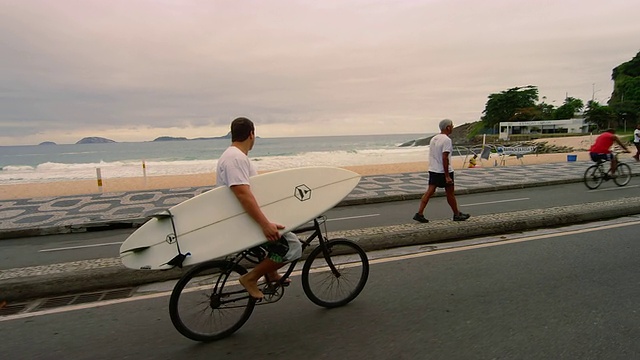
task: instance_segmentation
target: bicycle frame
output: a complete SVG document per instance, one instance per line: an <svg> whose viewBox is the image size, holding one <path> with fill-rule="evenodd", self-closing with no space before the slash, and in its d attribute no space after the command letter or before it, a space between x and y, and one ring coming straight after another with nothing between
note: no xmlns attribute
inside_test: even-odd
<svg viewBox="0 0 640 360"><path fill-rule="evenodd" d="M291 231L296 234L300 234L313 231L304 241L298 238L302 245L302 252L317 238L328 266L337 277L339 274L329 255L326 245L327 240L325 235L323 236L321 225L326 224L326 217L321 216L313 219L313 225L297 228ZM246 260L252 263L257 264L265 258L267 252L260 246L256 246L226 258L230 265L229 269L239 266L241 261ZM300 259L296 259L289 264L288 268L279 281L272 285L267 284L268 287L272 287L274 291L283 286L284 282L291 274L294 270L296 265ZM216 282L215 286L216 294L219 287L223 287L228 279L228 273L221 282L222 275ZM237 298L227 301L220 302L234 302L249 297L248 292L246 296ZM245 292L247 290L238 290L227 295L233 295ZM268 301L265 303L271 303L277 301L282 295L274 301Z"/></svg>

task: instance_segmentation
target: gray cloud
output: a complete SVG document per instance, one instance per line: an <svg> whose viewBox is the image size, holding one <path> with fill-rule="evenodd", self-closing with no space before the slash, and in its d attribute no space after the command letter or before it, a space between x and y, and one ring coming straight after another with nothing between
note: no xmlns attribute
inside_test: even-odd
<svg viewBox="0 0 640 360"><path fill-rule="evenodd" d="M335 2L287 1L198 2L194 1L5 1L0 18L0 140L7 144L14 137L39 139L52 134L143 128L224 128L235 115L257 116L263 125L291 127L297 135L316 135L319 125L361 121L363 134L369 122L389 123L388 132L426 131L425 120L435 126L439 118L450 117L459 122L474 121L480 116L488 95L517 85L538 85L541 94L560 102L565 94L590 100L594 82L603 101L611 92L610 69L636 55L640 25L636 17L640 4L628 1L548 1L530 2L499 0L483 1L359 1Z"/></svg>

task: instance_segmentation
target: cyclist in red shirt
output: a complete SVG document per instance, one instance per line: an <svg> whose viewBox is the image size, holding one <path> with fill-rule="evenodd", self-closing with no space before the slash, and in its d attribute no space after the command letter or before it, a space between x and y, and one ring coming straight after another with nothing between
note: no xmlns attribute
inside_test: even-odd
<svg viewBox="0 0 640 360"><path fill-rule="evenodd" d="M615 143L616 143L620 146L628 153L630 152L628 149L620 140L615 134L615 129L608 129L597 137L594 143L590 148L590 154L591 158L594 162L601 161L610 161L611 163L609 174L612 175L614 170L617 165L616 159L610 151L610 147Z"/></svg>

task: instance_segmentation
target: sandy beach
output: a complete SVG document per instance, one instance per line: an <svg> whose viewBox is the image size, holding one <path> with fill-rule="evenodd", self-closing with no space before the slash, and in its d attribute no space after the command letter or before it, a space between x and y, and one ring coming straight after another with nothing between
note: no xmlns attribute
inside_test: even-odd
<svg viewBox="0 0 640 360"><path fill-rule="evenodd" d="M97 180L66 181L39 183L0 185L0 200L51 197L59 196L151 190L156 189L163 189L213 186L215 182L215 173L210 173L189 175L151 176L145 178L141 177L123 178L103 178L102 187L98 186ZM354 166L344 166L344 168L354 171L364 176L413 172L427 172L428 166L425 154L425 162L400 163ZM550 145L573 147L576 151L570 153L577 155L577 161L589 160L587 149L591 143L590 136L580 136L578 137L571 137L535 140L539 142L546 142ZM516 166L546 163L567 162L567 153L555 153L553 154L528 154L518 160L515 156L507 157L503 166ZM455 171L474 171L467 168L468 160L463 157L455 157L453 163ZM481 167L494 167L496 160L500 166L500 158L494 153L489 160L482 160L477 163Z"/></svg>

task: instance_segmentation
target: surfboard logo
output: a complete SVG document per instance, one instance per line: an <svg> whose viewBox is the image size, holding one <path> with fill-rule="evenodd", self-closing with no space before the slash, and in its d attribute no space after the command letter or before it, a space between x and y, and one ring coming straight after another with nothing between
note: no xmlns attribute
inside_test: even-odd
<svg viewBox="0 0 640 360"><path fill-rule="evenodd" d="M311 190L307 185L303 184L296 186L294 190L294 195L298 200L303 201L309 200L311 197Z"/></svg>
<svg viewBox="0 0 640 360"><path fill-rule="evenodd" d="M173 233L166 236L166 241L168 244L172 244L176 242L176 237Z"/></svg>

